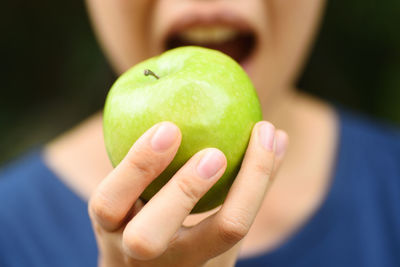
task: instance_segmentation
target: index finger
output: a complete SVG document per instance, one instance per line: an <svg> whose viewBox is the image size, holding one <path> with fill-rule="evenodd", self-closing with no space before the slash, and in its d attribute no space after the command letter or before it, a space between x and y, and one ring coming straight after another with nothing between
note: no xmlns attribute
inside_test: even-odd
<svg viewBox="0 0 400 267"><path fill-rule="evenodd" d="M137 140L128 153L118 166L101 182L91 198L89 202L89 212L93 220L100 224L106 231L113 231L119 228L135 202L144 190L169 164L173 159L179 147L181 139L181 133L178 127L172 123L168 122L164 122L156 125L151 128Z"/></svg>

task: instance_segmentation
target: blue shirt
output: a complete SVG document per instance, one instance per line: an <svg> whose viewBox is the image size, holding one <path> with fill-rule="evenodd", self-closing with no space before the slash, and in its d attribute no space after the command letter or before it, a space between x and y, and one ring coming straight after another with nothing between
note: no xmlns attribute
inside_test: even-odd
<svg viewBox="0 0 400 267"><path fill-rule="evenodd" d="M312 217L281 245L277 248L264 254L239 260L236 266L266 266L270 267L299 266L320 266L329 267L346 266L381 267L400 266L400 134L397 130L342 111L339 111L339 141L331 186L325 198ZM97 266L97 248L87 211L87 204L62 183L52 171L44 164L40 150L35 150L4 168L0 173L0 266L61 266Z"/></svg>

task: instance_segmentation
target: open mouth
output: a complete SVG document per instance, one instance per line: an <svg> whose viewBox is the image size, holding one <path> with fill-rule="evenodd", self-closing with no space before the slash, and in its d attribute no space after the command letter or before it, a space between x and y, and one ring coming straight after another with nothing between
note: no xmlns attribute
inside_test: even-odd
<svg viewBox="0 0 400 267"><path fill-rule="evenodd" d="M230 56L240 64L243 66L253 53L256 45L256 34L246 27L235 27L235 25L219 24L205 24L201 25L197 24L198 25L188 25L172 32L166 37L164 45L166 50L182 46L190 46L188 45L200 46L213 49L218 50Z"/></svg>

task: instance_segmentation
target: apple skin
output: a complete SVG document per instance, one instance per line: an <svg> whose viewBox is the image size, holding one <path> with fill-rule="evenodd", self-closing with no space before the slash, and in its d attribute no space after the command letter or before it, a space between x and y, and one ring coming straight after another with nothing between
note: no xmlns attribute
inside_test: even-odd
<svg viewBox="0 0 400 267"><path fill-rule="evenodd" d="M127 153L136 140L147 130L155 124L164 121L171 121L179 127L182 133L182 142L174 159L164 172L148 186L140 197L147 202L177 171L190 158L197 152L205 148L212 147L220 149L225 155L227 159L227 167L225 173L219 180L201 199L194 208L191 213L203 212L214 208L222 204L239 170L254 124L262 119L262 114L258 97L254 88L248 76L238 63L228 56L218 51L194 46L176 48L168 51L159 56L148 59L136 65L119 77L112 87L107 97L104 109L103 126L106 149L113 166L117 166ZM153 71L159 78L143 75L146 69Z"/></svg>

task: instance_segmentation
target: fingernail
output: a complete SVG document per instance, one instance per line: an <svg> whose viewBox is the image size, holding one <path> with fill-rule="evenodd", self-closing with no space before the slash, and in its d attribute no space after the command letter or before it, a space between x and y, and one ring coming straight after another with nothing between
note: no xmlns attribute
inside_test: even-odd
<svg viewBox="0 0 400 267"><path fill-rule="evenodd" d="M225 160L224 161L224 156L222 152L216 149L210 149L202 158L199 162L197 166L197 171L200 177L206 179L208 179L212 177L223 167Z"/></svg>
<svg viewBox="0 0 400 267"><path fill-rule="evenodd" d="M259 135L261 142L262 146L269 151L273 151L275 134L275 128L271 123L267 122L264 122L260 125L259 130Z"/></svg>
<svg viewBox="0 0 400 267"><path fill-rule="evenodd" d="M171 147L175 142L178 136L178 128L173 123L167 122L163 122L157 129L153 136L151 140L151 146L155 151L160 152L164 151Z"/></svg>
<svg viewBox="0 0 400 267"><path fill-rule="evenodd" d="M285 154L288 142L288 138L286 133L282 131L278 131L276 134L276 156L280 157L284 155Z"/></svg>

